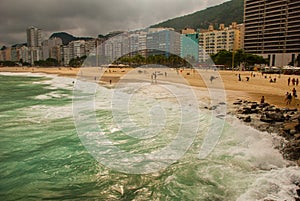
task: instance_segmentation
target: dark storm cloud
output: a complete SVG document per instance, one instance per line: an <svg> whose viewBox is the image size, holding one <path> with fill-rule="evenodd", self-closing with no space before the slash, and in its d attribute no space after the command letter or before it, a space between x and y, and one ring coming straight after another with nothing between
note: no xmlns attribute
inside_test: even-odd
<svg viewBox="0 0 300 201"><path fill-rule="evenodd" d="M0 45L12 45L12 44L26 41L26 36L25 31L28 26L35 26L44 30L44 37L48 37L52 32L65 31L78 36L96 36L101 33L105 34L111 31L118 30L130 30L143 28L167 19L183 15L203 9L212 5L219 4L227 0L85 0L87 1L79 0L0 0Z"/></svg>

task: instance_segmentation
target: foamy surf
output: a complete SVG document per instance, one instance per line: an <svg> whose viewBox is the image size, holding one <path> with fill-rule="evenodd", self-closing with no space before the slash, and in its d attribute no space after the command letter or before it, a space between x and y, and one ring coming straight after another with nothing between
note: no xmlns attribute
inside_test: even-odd
<svg viewBox="0 0 300 201"><path fill-rule="evenodd" d="M300 170L290 162L283 159L278 150L274 148L278 140L277 136L258 131L242 123L235 118L224 114L210 111L202 108L208 100L207 94L200 90L195 92L203 103L198 105L200 115L197 135L192 144L183 157L161 171L146 175L133 175L116 172L97 162L93 159L82 145L76 133L72 116L72 103L69 99L70 92L73 88L72 79L58 77L50 75L48 80L35 80L34 85L47 88L43 93L28 99L24 99L25 106L17 109L10 108L1 113L1 138L0 142L2 157L0 168L2 173L0 193L11 200L26 198L30 194L34 194L37 199L87 199L85 198L106 200L110 198L120 199L125 195L133 195L132 199L141 200L145 199L154 200L170 199L199 200L262 200L266 199L283 200L294 200L296 187L295 183L300 180ZM168 126L161 130L162 134L141 140L137 140L123 132L128 122L122 122L121 127L114 122L112 100L114 96L114 89L108 89L99 85L94 97L96 101L94 105L98 125L102 126L102 132L88 133L87 138L96 135L110 136L111 141L110 145L117 145L124 150L133 153L139 152L148 153L161 149L173 140L180 118L179 104L169 92L162 87L156 86L150 90L144 88L132 97L131 115L140 125L150 125L155 122L150 116L167 120L158 122ZM201 161L198 156L201 146L210 124L211 118L221 115L226 122L218 143L211 154ZM132 94L141 83L124 86L122 93ZM155 156L147 155L147 160L165 160L164 156ZM171 90L182 91L184 87L174 85ZM144 159L136 156L135 160L136 166ZM26 178L26 184L15 182ZM31 76L36 74L25 74L29 81ZM161 112L165 117L152 114ZM22 90L26 91L26 84L22 84ZM100 150L107 154L111 150ZM187 100L187 106L194 103ZM182 108L189 112L189 107ZM148 108L146 113L142 108ZM171 83L162 83L167 86ZM129 162L124 159L124 163Z"/></svg>

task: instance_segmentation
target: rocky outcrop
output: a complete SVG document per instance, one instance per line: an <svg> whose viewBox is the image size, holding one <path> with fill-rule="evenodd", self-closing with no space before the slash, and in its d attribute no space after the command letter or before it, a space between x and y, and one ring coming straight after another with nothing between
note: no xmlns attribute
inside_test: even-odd
<svg viewBox="0 0 300 201"><path fill-rule="evenodd" d="M243 100L237 100L232 104L235 109L235 114L239 119L253 127L263 132L276 133L285 138L285 140L282 145L278 147L283 155L285 159L296 161L300 165L300 113L297 109L291 108L278 108L274 106L267 103L260 104L256 102L247 101Z"/></svg>

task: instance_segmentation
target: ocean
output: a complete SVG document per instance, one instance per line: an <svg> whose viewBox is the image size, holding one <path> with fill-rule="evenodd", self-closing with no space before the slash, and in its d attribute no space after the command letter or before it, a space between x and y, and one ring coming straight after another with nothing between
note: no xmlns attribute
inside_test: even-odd
<svg viewBox="0 0 300 201"><path fill-rule="evenodd" d="M300 181L300 168L283 159L278 150L274 148L281 139L275 135L258 131L242 123L233 116L227 115L220 137L211 153L206 158L199 158L200 151L210 125L211 113L199 106L199 118L195 121L186 123L198 126L196 130L190 127L178 126L183 113L194 114L187 108L181 108L178 99L174 99L166 89L181 90L180 86L164 83L164 88L153 85L150 91L144 86L137 93L133 90L146 83L138 83L122 87L120 93L116 94L113 88L97 85L92 107L100 132L80 133L78 122L83 122L76 114L73 102L75 100L73 91L76 80L53 75L22 73L0 73L0 82L0 200L201 200L205 201L258 200L270 199L277 200L294 200L296 187L295 183ZM157 154L146 166L138 166L147 159L146 154L161 150L171 144L173 139L178 137L178 130L182 131L180 141L189 145L186 149L176 146L178 150L171 154L175 161L165 162L166 154L162 154L159 161ZM97 139L95 136L105 136L120 150L133 156L127 164L126 168L117 169L123 165L125 155L116 156L105 144L100 142L99 149L91 149L86 139ZM124 97L135 104L125 104L126 113L118 110ZM135 125L143 125L143 129L135 129ZM187 132L189 128L195 135L190 136ZM131 115L130 121L126 119L126 115ZM155 166L157 161L163 165ZM113 104L110 97L115 97ZM86 123L85 130L90 127ZM140 136L144 131L146 135ZM138 95L131 96L134 92ZM146 170L140 167L150 168Z"/></svg>

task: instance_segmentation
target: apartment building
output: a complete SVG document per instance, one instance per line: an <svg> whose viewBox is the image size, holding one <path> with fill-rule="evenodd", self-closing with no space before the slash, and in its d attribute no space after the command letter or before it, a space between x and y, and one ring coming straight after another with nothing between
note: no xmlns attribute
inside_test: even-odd
<svg viewBox="0 0 300 201"><path fill-rule="evenodd" d="M208 55L215 54L220 51L223 50L231 51L235 51L242 48L243 46L243 33L241 33L243 30L243 25L241 24L238 25L235 21L229 27L225 27L225 25L224 24L220 24L219 29L215 30L213 26L211 24L208 29L209 30L201 30L199 36L199 60L200 62L204 62L208 59Z"/></svg>
<svg viewBox="0 0 300 201"><path fill-rule="evenodd" d="M300 4L299 0L245 0L244 7L244 15L245 33L244 48L247 53L257 54L269 59L269 66L283 66L289 64L297 65L296 59L299 58L300 46Z"/></svg>

